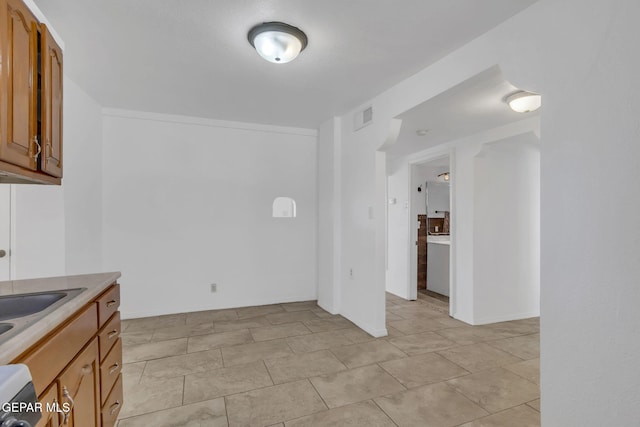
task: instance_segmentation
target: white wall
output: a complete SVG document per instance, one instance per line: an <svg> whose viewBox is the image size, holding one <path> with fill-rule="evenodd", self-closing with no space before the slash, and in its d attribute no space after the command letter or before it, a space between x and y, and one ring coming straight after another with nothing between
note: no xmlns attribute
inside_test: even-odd
<svg viewBox="0 0 640 427"><path fill-rule="evenodd" d="M532 132L483 145L481 151L474 157L474 225L473 271L474 303L474 324L483 324L539 316L540 298L540 151L538 139Z"/></svg>
<svg viewBox="0 0 640 427"><path fill-rule="evenodd" d="M340 276L341 272L340 253L341 240L340 229L340 164L339 160L340 150L339 135L341 127L339 118L333 118L321 124L318 133L317 153L318 207L318 305L336 315L340 309Z"/></svg>
<svg viewBox="0 0 640 427"><path fill-rule="evenodd" d="M63 181L65 217L66 265L66 274L80 274L102 272L102 110L100 105L90 97L70 79L64 78L64 176Z"/></svg>
<svg viewBox="0 0 640 427"><path fill-rule="evenodd" d="M636 76L640 74L640 61L635 53L640 32L635 22L640 13L640 3L634 0L612 2L568 0L542 0L445 58L361 105L373 105L375 123L356 133L344 127L341 143L345 148L342 169L354 171L342 180L342 200L355 200L343 206L343 234L358 242L372 242L379 227L370 227L360 209L386 199L384 192L373 191L379 170L375 170L375 149L387 140L390 120L402 113L498 63L507 79L515 86L543 93L541 153L541 377L543 426L571 426L634 425L640 417L640 370L636 361L640 350L640 312L636 307L640 294L637 279L640 275L640 228L636 226L640 199L636 183L640 181L638 131L640 112L640 89ZM369 286L360 282L357 291L343 291L343 306L375 307L346 314L364 324L382 327L376 303L385 286L375 277L367 276ZM384 257L358 243L342 246L345 262L367 269L384 263ZM615 218L616 232L593 226ZM348 123L359 107L342 116ZM610 170L617 174L616 186L611 186Z"/></svg>
<svg viewBox="0 0 640 427"><path fill-rule="evenodd" d="M22 279L65 275L65 220L64 191L63 187L25 184L14 184L12 188L12 229L12 259L11 274L13 279Z"/></svg>
<svg viewBox="0 0 640 427"><path fill-rule="evenodd" d="M125 318L171 313L317 299L316 255L316 131L292 129L180 117L106 110L103 125L103 251L105 268L122 270L122 313ZM297 218L271 218L272 201L278 196L292 197L297 203ZM209 284L218 284L217 293L211 293Z"/></svg>
<svg viewBox="0 0 640 427"><path fill-rule="evenodd" d="M64 83L64 175L62 186L52 186L16 184L12 186L12 217L13 221L12 250L12 278L18 279L98 272L102 271L101 264L101 133L101 107L72 81L65 76Z"/></svg>
<svg viewBox="0 0 640 427"><path fill-rule="evenodd" d="M409 220L409 188L410 182L408 165L404 164L395 170L390 170L387 180L387 191L389 199L396 199L396 203L388 205L387 216L388 220L387 241L387 250L386 291L401 297L409 299L408 288L408 281L411 280L410 268L408 263L410 246L410 223L415 225L415 222Z"/></svg>

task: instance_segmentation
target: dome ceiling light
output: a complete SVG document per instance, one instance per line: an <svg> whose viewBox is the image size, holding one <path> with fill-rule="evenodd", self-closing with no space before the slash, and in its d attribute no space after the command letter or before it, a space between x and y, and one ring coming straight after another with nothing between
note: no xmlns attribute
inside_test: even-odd
<svg viewBox="0 0 640 427"><path fill-rule="evenodd" d="M281 64L288 63L297 57L301 51L306 48L308 41L306 34L299 29L290 25L280 22L266 22L255 26L250 30L247 37L250 44L255 48L259 55L269 62Z"/></svg>
<svg viewBox="0 0 640 427"><path fill-rule="evenodd" d="M535 111L541 107L541 95L529 92L524 91L520 91L510 95L506 99L506 101L512 110L516 112L522 113L526 113Z"/></svg>

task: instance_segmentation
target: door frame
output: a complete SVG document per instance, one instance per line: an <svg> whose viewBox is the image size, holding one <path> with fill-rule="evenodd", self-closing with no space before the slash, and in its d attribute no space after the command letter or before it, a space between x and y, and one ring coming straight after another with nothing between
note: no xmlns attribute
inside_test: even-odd
<svg viewBox="0 0 640 427"><path fill-rule="evenodd" d="M456 269L455 232L457 223L456 212L456 192L455 149L451 148L444 148L425 154L412 157L408 160L409 175L408 183L409 187L408 208L409 221L408 250L409 256L407 268L409 270L406 295L408 295L410 300L417 300L417 246L415 243L418 238L418 230L416 222L418 208L413 202L413 193L419 185L424 184L414 179L414 171L419 165L447 157L449 158L450 186L450 228L451 232L450 236L449 289L449 314L454 318L456 311Z"/></svg>

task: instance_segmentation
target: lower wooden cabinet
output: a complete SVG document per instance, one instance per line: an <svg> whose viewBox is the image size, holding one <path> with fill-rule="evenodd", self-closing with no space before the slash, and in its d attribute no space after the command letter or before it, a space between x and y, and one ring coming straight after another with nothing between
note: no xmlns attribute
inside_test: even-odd
<svg viewBox="0 0 640 427"><path fill-rule="evenodd" d="M60 427L60 413L53 411L47 411L46 409L51 409L56 408L59 406L57 382L55 382L41 395L39 399L43 406L44 410L41 419L35 427Z"/></svg>
<svg viewBox="0 0 640 427"><path fill-rule="evenodd" d="M120 304L119 286L116 282L97 298L66 321L54 332L39 342L12 363L25 363L30 369L35 387L44 410L42 418L36 427L113 427L116 423L123 401L122 392L122 343L119 336L121 329L118 308ZM46 411L58 405L63 411Z"/></svg>
<svg viewBox="0 0 640 427"><path fill-rule="evenodd" d="M100 407L99 396L99 358L97 338L94 338L91 342L64 371L57 380L59 396L59 400L62 404L66 403L70 405L70 411L63 413L62 418L62 425L74 427L99 426Z"/></svg>

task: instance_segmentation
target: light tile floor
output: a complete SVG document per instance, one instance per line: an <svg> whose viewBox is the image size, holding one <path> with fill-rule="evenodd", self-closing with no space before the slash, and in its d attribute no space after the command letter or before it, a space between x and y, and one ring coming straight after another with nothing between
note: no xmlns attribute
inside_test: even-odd
<svg viewBox="0 0 640 427"><path fill-rule="evenodd" d="M449 317L446 303L422 294L413 302L387 294L387 323L389 336L376 340L342 317L331 315L318 307L315 301L173 315L123 321L124 393L125 403L117 427L320 426L391 426L540 427L539 376L539 323L537 318L472 327Z"/></svg>

